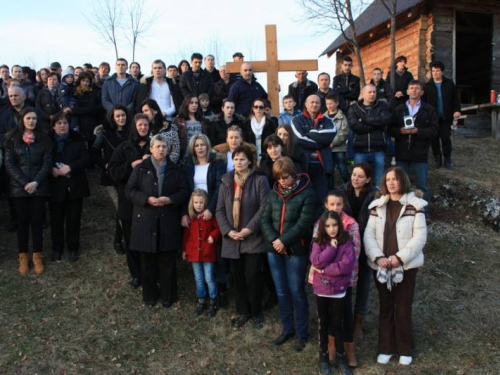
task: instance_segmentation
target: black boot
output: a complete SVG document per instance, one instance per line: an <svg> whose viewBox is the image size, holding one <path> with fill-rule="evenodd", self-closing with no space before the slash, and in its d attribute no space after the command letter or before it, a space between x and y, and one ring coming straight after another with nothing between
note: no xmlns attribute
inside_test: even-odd
<svg viewBox="0 0 500 375"><path fill-rule="evenodd" d="M343 375L352 375L352 371L348 365L347 362L345 354L341 354L337 353L336 358L336 363L338 368L338 372Z"/></svg>
<svg viewBox="0 0 500 375"><path fill-rule="evenodd" d="M444 160L444 165L446 169L452 170L453 168L453 164L451 160L451 158L449 158L445 157Z"/></svg>
<svg viewBox="0 0 500 375"><path fill-rule="evenodd" d="M205 298L199 298L198 301L197 307L195 311L195 314L198 316L202 315L204 310L206 306L206 302Z"/></svg>
<svg viewBox="0 0 500 375"><path fill-rule="evenodd" d="M217 310L217 299L210 299L209 304L208 311L206 315L206 316L211 317L215 317Z"/></svg>
<svg viewBox="0 0 500 375"><path fill-rule="evenodd" d="M77 251L70 251L69 254L69 262L77 262L78 260L78 255Z"/></svg>
<svg viewBox="0 0 500 375"><path fill-rule="evenodd" d="M442 156L440 155L436 156L435 157L435 168L437 169L441 168L442 164Z"/></svg>
<svg viewBox="0 0 500 375"><path fill-rule="evenodd" d="M332 369L329 361L328 354L325 355L321 354L320 353L319 369L319 373L322 375L332 375Z"/></svg>

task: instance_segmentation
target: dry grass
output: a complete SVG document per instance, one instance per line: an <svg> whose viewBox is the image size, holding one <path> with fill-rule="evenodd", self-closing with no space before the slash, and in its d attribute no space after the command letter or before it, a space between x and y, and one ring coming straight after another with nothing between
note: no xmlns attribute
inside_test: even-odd
<svg viewBox="0 0 500 375"><path fill-rule="evenodd" d="M279 349L270 343L281 331L276 307L266 314L266 327L258 332L250 324L240 331L232 329L229 322L234 307L220 311L215 319L193 317L195 294L192 273L188 265L181 263L179 270L181 304L169 310L157 307L152 310L142 307L140 291L130 290L124 257L116 255L111 247L113 227L112 203L106 191L97 187L97 172L92 177L94 196L86 201L82 234L82 256L77 264L47 262L47 272L41 277L17 275L16 236L1 230L0 257L0 373L15 374L104 374L113 373L136 374L312 374L317 370L316 326L313 297L311 298L310 341L303 353L294 353L290 342ZM483 225L474 210L466 204L437 212L430 228L429 244L426 249L426 265L419 273L414 309L414 323L417 351L414 363L410 368L400 368L395 361L386 367L375 365L377 332L376 325L378 303L375 289L372 295L370 312L367 318L365 341L359 346L358 357L360 364L356 374L498 374L500 367L500 326L498 322L500 307L500 248L499 235ZM459 139L455 139L455 171L431 171L432 185L436 186L452 177L459 187L473 183L498 195L499 145L490 140ZM46 249L50 249L49 231L45 231ZM0 207L4 213L7 207L3 201Z"/></svg>

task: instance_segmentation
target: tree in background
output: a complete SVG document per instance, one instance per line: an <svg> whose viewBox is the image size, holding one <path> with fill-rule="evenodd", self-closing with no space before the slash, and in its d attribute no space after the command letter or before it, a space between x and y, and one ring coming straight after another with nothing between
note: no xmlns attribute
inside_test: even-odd
<svg viewBox="0 0 500 375"><path fill-rule="evenodd" d="M391 89L394 93L395 87L395 72L396 68L395 64L396 54L396 30L397 0L379 0L387 10L390 16L390 23L391 27L390 32L391 48L390 79Z"/></svg>

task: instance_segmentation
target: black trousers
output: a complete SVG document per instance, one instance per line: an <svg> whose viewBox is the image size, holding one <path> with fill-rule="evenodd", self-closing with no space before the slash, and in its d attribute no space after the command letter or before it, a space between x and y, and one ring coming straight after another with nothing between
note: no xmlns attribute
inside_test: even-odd
<svg viewBox="0 0 500 375"><path fill-rule="evenodd" d="M263 289L263 266L265 253L258 253L256 254L240 254L240 259L231 259L231 266L234 272L234 277L236 297L236 305L237 313L241 315L247 315L256 316L262 314L262 308L261 304Z"/></svg>
<svg viewBox="0 0 500 375"><path fill-rule="evenodd" d="M73 252L78 251L80 247L80 239L81 217L83 203L83 199L70 199L68 194L63 202L56 202L50 201L49 206L50 210L51 226L52 250L63 253L65 240L66 242L68 251Z"/></svg>
<svg viewBox="0 0 500 375"><path fill-rule="evenodd" d="M318 316L318 331L320 355L320 360L328 360L328 336L330 335L335 336L336 349L339 354L344 354L344 348L343 344L344 340L342 330L342 317L344 308L345 298L333 298L316 296Z"/></svg>
<svg viewBox="0 0 500 375"><path fill-rule="evenodd" d="M344 303L342 318L342 326L343 342L353 342L354 319L352 299L352 287L348 287L346 291L346 295L343 299ZM334 325L330 323L329 331L329 335L335 336Z"/></svg>
<svg viewBox="0 0 500 375"><path fill-rule="evenodd" d="M130 244L131 229L132 223L131 221L124 221L120 221L120 226L123 232L123 236L126 244L126 256L127 264L131 277L134 278L141 279L141 257L140 253L135 251L131 251L129 246Z"/></svg>
<svg viewBox="0 0 500 375"><path fill-rule="evenodd" d="M27 253L30 234L30 229L33 239L33 252L42 252L43 248L43 221L45 214L45 197L34 196L33 197L11 198L15 208L17 224L17 233L19 253Z"/></svg>
<svg viewBox="0 0 500 375"><path fill-rule="evenodd" d="M143 295L143 299L146 304L156 302L160 296L162 301L172 304L178 300L177 285L176 252L169 252L149 253L141 252L140 255Z"/></svg>
<svg viewBox="0 0 500 375"><path fill-rule="evenodd" d="M452 153L451 130L451 123L447 122L440 118L439 123L439 131L437 136L432 139L431 144L433 154L434 158L438 157L442 155L446 158L450 158Z"/></svg>
<svg viewBox="0 0 500 375"><path fill-rule="evenodd" d="M391 291L387 289L386 284L379 283L376 279L376 272L374 272L375 283L379 293L380 302L379 323L379 331L378 350L379 354L395 354L405 356L412 356L414 349L412 326L412 307L416 278L418 269L411 269L404 272L404 278L402 282L393 287Z"/></svg>

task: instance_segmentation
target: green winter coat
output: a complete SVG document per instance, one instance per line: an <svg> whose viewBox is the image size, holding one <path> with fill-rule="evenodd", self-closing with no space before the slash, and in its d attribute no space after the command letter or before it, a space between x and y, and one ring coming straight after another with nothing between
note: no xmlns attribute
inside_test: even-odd
<svg viewBox="0 0 500 375"><path fill-rule="evenodd" d="M300 180L298 187L285 201L278 191L278 182L273 187L273 191L269 195L261 217L261 230L264 236L267 246L267 251L273 251L272 242L279 238L286 247L288 255L294 255L307 256L309 252L309 247L316 209L317 205L315 196L308 175L304 174L298 174L297 176Z"/></svg>

